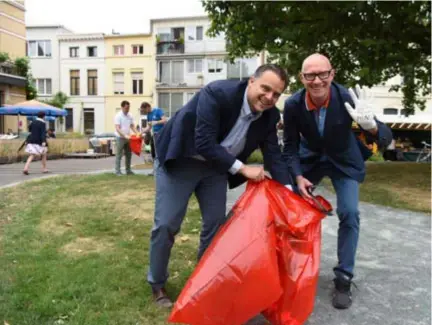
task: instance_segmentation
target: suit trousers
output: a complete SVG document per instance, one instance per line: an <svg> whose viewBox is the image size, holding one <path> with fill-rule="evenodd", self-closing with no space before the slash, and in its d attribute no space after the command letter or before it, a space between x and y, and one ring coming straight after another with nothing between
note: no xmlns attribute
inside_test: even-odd
<svg viewBox="0 0 432 325"><path fill-rule="evenodd" d="M203 255L220 226L225 221L228 173L222 174L211 168L203 161L191 158L182 158L170 162L169 167L160 165L156 157L155 164L156 195L155 204L154 225L151 232L150 253L150 262L147 279L153 289L158 290L164 286L168 278L168 265L171 251L176 236L179 232L186 213L189 200L192 194L195 193L201 212L202 222L198 259Z"/></svg>

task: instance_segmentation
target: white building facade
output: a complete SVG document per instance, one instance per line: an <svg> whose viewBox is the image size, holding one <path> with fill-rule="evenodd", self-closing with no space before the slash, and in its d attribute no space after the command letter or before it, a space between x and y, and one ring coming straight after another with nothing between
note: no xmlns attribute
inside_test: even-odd
<svg viewBox="0 0 432 325"><path fill-rule="evenodd" d="M26 26L27 42L27 54L30 60L31 72L35 81L35 85L38 92L38 99L46 100L49 99L57 93L60 89L60 85L59 72L60 68L58 35L63 34L69 34L73 32L60 25L49 25L45 26Z"/></svg>
<svg viewBox="0 0 432 325"><path fill-rule="evenodd" d="M27 55L29 58L31 71L37 91L37 99L42 101L51 99L56 93L60 91L60 64L59 53L60 51L58 39L58 35L65 34L72 34L72 31L61 25L43 25L41 26L26 26L27 46ZM64 119L57 119L54 121L49 121L49 128L57 130L64 130Z"/></svg>
<svg viewBox="0 0 432 325"><path fill-rule="evenodd" d="M156 40L156 69L157 73L155 91L156 105L164 110L167 117L170 117L188 101L189 101L196 92L205 85L215 80L228 79L241 79L249 77L263 61L261 56L244 59L238 59L232 64L226 61L225 36L221 34L214 38L207 37L206 32L211 24L206 15L201 17L156 19L151 21L151 28Z"/></svg>
<svg viewBox="0 0 432 325"><path fill-rule="evenodd" d="M105 100L104 95L105 83L105 62L104 34L81 34L63 35L59 36L60 52L60 90L68 95L69 101L65 108L69 111L64 124L64 130L87 134L101 133L105 131Z"/></svg>

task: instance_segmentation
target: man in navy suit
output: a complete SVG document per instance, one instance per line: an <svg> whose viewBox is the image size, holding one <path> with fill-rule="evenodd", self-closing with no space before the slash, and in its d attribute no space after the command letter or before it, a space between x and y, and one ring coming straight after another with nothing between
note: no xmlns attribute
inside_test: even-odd
<svg viewBox="0 0 432 325"><path fill-rule="evenodd" d="M374 137L379 147L384 148L392 141L391 130L384 124L376 120L371 110L371 98L357 85L357 94L351 89L349 90L333 82L335 72L327 58L319 54L313 54L304 60L300 77L305 88L299 91L286 100L284 108L284 157L296 181L298 189L302 195L308 197L310 188L327 175L331 180L337 196L337 213L339 218L338 243L337 251L338 265L334 268L335 278L335 289L332 302L334 307L341 309L349 308L352 302L351 288L359 230L359 183L363 181L365 176L365 160L372 154L355 136L352 130L353 121L370 136Z"/></svg>
<svg viewBox="0 0 432 325"><path fill-rule="evenodd" d="M247 180L260 181L264 179L264 168L260 166L247 166L246 161L253 151L260 147L264 157L264 165L274 179L285 185L291 184L291 179L279 147L276 132L276 125L280 119L280 114L275 104L287 85L287 76L284 70L274 64L267 64L259 67L251 78L243 81L225 80L212 82L203 88L172 117L156 137L156 147L157 157L155 161L156 191L154 226L151 233L150 262L148 281L152 287L154 300L162 307L171 307L172 303L164 288L168 275L167 269L171 250L175 236L179 232L192 192L196 195L202 215L202 226L198 256L200 258L225 219L227 184L232 188Z"/></svg>

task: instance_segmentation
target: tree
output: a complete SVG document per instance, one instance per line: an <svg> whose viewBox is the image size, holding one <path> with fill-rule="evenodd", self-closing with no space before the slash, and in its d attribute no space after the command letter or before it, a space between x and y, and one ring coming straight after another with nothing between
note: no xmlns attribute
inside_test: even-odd
<svg viewBox="0 0 432 325"><path fill-rule="evenodd" d="M23 58L19 58L15 59L14 64L18 75L26 78L26 87L25 85L26 93L26 99L29 100L36 98L37 94L37 91L34 84L34 80L30 71L29 62L28 58L26 57L21 57Z"/></svg>
<svg viewBox="0 0 432 325"><path fill-rule="evenodd" d="M409 114L414 113L414 108L425 109L425 100L420 97L430 95L431 77L431 5L429 1L365 1L343 2L322 1L268 2L255 1L249 2L203 1L204 8L207 12L211 21L211 25L208 34L213 37L222 32L226 34L227 46L230 60L240 56L251 56L264 50L269 53L269 61L278 63L286 68L290 76L296 76L300 71L303 59L314 52L318 52L328 56L336 70L336 81L351 87L357 83L370 87L384 82L395 76L400 75L404 83L390 87L392 92L401 89L404 97L403 104ZM290 91L298 89L300 85L297 79L289 84Z"/></svg>
<svg viewBox="0 0 432 325"><path fill-rule="evenodd" d="M63 109L66 104L69 100L68 96L64 93L60 91L58 92L57 92L51 100L44 101L48 104L62 109Z"/></svg>
<svg viewBox="0 0 432 325"><path fill-rule="evenodd" d="M66 104L69 100L68 96L64 93L60 91L56 93L53 98L49 100L45 100L44 102L55 107L59 108L64 109L64 108ZM59 120L62 125L64 121L63 116L60 116L59 119Z"/></svg>

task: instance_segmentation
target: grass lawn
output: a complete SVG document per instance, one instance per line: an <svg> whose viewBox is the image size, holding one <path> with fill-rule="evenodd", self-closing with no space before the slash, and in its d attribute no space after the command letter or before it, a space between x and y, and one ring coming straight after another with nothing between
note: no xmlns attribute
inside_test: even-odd
<svg viewBox="0 0 432 325"><path fill-rule="evenodd" d="M154 179L146 176L117 177L112 175L98 175L51 178L0 191L0 323L15 325L72 324L108 324L131 325L146 324L153 325L164 324L169 314L151 305L151 291L146 282L148 259L149 238L153 215ZM194 266L198 240L199 216L197 201L192 199L182 230L174 248L171 260L171 277L167 289L174 297L178 295Z"/></svg>
<svg viewBox="0 0 432 325"><path fill-rule="evenodd" d="M366 180L360 185L360 199L361 201L422 212L431 213L431 165L423 163L384 162L386 163L367 163ZM323 182L326 188L333 190L331 183L327 177Z"/></svg>

